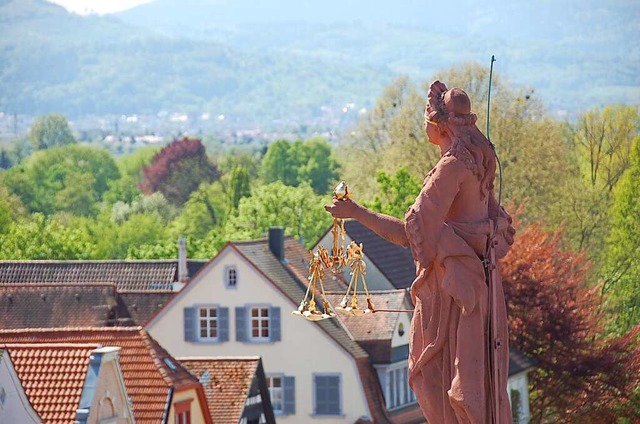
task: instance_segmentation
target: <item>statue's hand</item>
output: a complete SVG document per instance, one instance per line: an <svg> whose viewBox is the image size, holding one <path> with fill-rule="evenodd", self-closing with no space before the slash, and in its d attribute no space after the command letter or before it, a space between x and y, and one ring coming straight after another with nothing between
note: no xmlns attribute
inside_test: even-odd
<svg viewBox="0 0 640 424"><path fill-rule="evenodd" d="M331 205L325 205L325 210L329 212L334 218L340 218L344 219L349 218L355 218L357 208L357 204L351 199L339 200L334 198Z"/></svg>

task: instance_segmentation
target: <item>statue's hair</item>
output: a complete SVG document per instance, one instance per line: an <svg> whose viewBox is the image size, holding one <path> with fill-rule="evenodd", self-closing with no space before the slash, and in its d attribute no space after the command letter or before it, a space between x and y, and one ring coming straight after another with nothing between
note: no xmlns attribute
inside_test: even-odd
<svg viewBox="0 0 640 424"><path fill-rule="evenodd" d="M474 163L471 167L473 173L480 182L483 199L492 188L496 170L496 161L493 149L489 141L476 126L477 115L471 111L471 102L466 92L458 87L448 90L445 84L439 81L435 81L430 85L425 113L425 121L437 122L438 126L446 127L451 135L453 143L450 152L454 155L461 154L465 149L473 157Z"/></svg>

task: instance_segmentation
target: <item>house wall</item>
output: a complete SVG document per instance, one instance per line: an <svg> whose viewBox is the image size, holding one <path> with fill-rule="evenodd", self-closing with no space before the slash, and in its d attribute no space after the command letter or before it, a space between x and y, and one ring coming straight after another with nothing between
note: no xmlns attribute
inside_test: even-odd
<svg viewBox="0 0 640 424"><path fill-rule="evenodd" d="M167 422L167 424L175 424L175 419L176 405L186 401L190 401L191 423L194 424L205 424L206 422L203 412L205 407L201 405L195 388L184 390L174 392Z"/></svg>
<svg viewBox="0 0 640 424"><path fill-rule="evenodd" d="M227 247L188 285L174 298L173 302L148 324L147 329L156 340L176 357L212 356L261 356L267 376L277 374L295 377L295 414L278 416L276 421L293 423L308 422L336 423L355 422L360 416L370 416L354 358L315 324L290 313L298 308L269 281L231 247ZM209 303L229 308L229 341L222 343L193 343L184 341L183 308ZM249 304L279 307L281 319L281 341L270 343L236 342L235 308ZM332 417L317 417L313 415L313 373L341 374L342 416ZM237 288L226 288L224 274L226 266L236 266L238 279Z"/></svg>
<svg viewBox="0 0 640 424"><path fill-rule="evenodd" d="M125 389L121 374L116 364L115 360L110 360L101 364L97 383L89 416L87 422L99 423L103 420L107 420L111 424L132 424L134 421Z"/></svg>
<svg viewBox="0 0 640 424"><path fill-rule="evenodd" d="M396 324L392 338L391 343L392 348L400 346L409 344L409 332L412 314L410 313L399 313L398 317L398 321ZM403 334L401 337L399 329L402 327Z"/></svg>
<svg viewBox="0 0 640 424"><path fill-rule="evenodd" d="M19 423L23 424L36 423L40 423L41 420L36 412L31 406L13 366L7 351L0 349L0 423Z"/></svg>
<svg viewBox="0 0 640 424"><path fill-rule="evenodd" d="M363 250L364 256L364 260L366 264L366 271L365 279L369 290L390 290L395 288L386 278L376 266L371 261L366 254L366 247L365 245ZM318 243L314 249L320 246L324 246L331 253L332 245L332 235L329 231ZM345 234L345 248L353 241L348 234ZM349 268L345 268L344 277L347 282L350 280Z"/></svg>

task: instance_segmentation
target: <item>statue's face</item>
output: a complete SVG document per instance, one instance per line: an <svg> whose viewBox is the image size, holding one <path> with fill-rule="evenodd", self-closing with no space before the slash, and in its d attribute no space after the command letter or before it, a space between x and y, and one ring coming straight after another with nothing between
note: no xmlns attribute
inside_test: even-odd
<svg viewBox="0 0 640 424"><path fill-rule="evenodd" d="M432 144L439 145L440 136L440 132L437 126L437 124L435 124L427 120L425 128L426 134L429 140Z"/></svg>

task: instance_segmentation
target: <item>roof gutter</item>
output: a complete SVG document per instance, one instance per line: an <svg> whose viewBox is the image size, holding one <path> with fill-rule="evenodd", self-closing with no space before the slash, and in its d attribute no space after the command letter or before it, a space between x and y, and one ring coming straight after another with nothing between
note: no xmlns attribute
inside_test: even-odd
<svg viewBox="0 0 640 424"><path fill-rule="evenodd" d="M161 423L163 424L167 424L168 423L168 419L171 406L174 389L175 388L171 387L170 386L168 395L167 400L163 414L163 415Z"/></svg>

